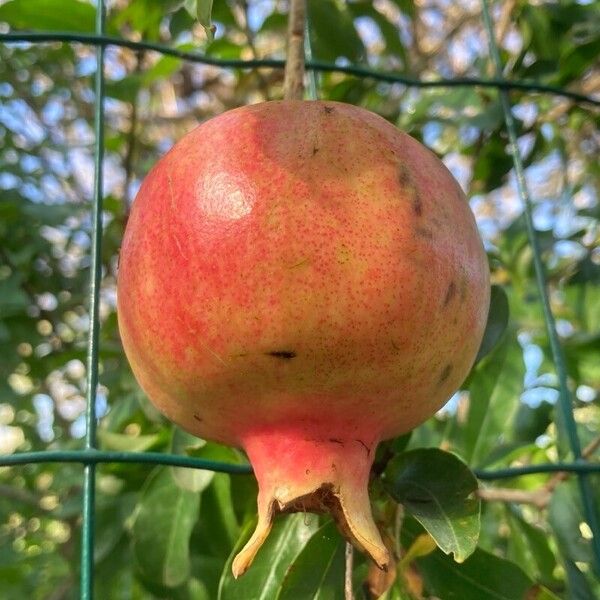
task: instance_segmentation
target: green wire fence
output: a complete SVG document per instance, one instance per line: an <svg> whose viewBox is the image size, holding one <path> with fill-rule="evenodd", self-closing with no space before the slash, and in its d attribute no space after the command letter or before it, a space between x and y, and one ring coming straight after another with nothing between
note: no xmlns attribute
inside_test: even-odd
<svg viewBox="0 0 600 600"><path fill-rule="evenodd" d="M200 469L232 474L251 473L250 465L231 464L157 452L109 452L96 449L96 414L95 399L98 380L99 322L99 296L101 281L101 265L104 135L104 101L105 97L104 60L105 48L110 45L125 47L136 50L150 50L193 62L229 68L284 68L284 61L272 59L258 60L229 60L212 58L196 52L184 51L161 44L132 41L105 35L105 1L97 0L95 35L64 32L12 32L0 34L0 41L41 43L48 42L67 42L88 44L96 46L95 101L94 125L95 139L94 195L92 213L91 275L88 298L90 322L87 350L86 425L85 448L80 451L27 452L0 457L0 466L8 466L55 462L84 464L84 480L82 506L83 523L81 546L80 599L89 600L93 597L93 579L95 520L95 491L96 465L100 463L120 463L157 464ZM391 83L399 83L412 87L465 87L472 86L494 88L499 92L516 177L518 194L523 204L528 237L533 253L535 277L559 384L559 406L568 443L573 456L573 462L561 462L491 470L474 470L480 480L496 480L541 473L568 472L577 474L585 518L592 532L592 544L596 571L600 576L600 523L596 513L590 475L600 473L600 464L587 461L582 454L574 417L565 361L550 305L545 272L539 241L533 223L531 198L526 183L522 158L517 143L516 127L508 94L510 90L551 94L592 106L600 106L600 101L592 97L537 82L509 81L503 77L499 48L495 39L492 19L487 0L482 0L482 13L495 75L494 79L472 78L457 78L426 81L398 74L386 73L355 65L342 66L313 60L308 46L306 66L309 71L309 93L316 98L317 83L316 72L336 72Z"/></svg>

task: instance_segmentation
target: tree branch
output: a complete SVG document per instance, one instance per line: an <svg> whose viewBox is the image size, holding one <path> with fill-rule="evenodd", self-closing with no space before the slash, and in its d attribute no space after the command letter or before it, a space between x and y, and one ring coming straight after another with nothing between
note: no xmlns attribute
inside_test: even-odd
<svg viewBox="0 0 600 600"><path fill-rule="evenodd" d="M353 558L354 550L352 544L346 541L345 550L345 570L344 593L344 600L354 600L353 587L352 575L353 573Z"/></svg>
<svg viewBox="0 0 600 600"><path fill-rule="evenodd" d="M287 100L302 100L304 93L304 75L305 71L304 40L306 9L306 0L291 0L288 21L288 27L287 36L288 42L287 57L284 78L284 98Z"/></svg>

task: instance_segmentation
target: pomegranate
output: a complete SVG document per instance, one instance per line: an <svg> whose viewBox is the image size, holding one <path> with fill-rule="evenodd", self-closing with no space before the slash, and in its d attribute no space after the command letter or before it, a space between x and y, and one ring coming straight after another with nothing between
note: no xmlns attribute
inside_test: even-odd
<svg viewBox="0 0 600 600"><path fill-rule="evenodd" d="M346 537L384 569L391 559L371 515L367 484L378 441L409 431L436 412L463 381L473 362L483 334L489 302L489 275L486 257L467 200L448 170L430 151L380 117L356 106L324 101L276 101L231 110L200 125L176 144L148 174L135 200L122 244L118 281L118 311L121 336L133 372L152 402L171 420L197 436L240 447L246 450L259 483L257 530L232 564L235 577L247 570L280 511L329 511Z"/></svg>

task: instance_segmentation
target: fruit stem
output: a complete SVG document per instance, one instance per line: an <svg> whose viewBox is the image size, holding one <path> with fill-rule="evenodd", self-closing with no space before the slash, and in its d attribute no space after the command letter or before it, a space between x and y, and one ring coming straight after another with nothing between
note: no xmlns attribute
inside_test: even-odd
<svg viewBox="0 0 600 600"><path fill-rule="evenodd" d="M304 40L306 13L306 0L291 0L288 20L287 41L288 39L287 57L284 76L284 98L287 100L302 100L304 95L304 81L305 65Z"/></svg>
<svg viewBox="0 0 600 600"><path fill-rule="evenodd" d="M242 441L253 467L259 484L258 505L258 522L255 532L233 562L232 569L236 578L247 569L267 537L277 513L303 512L330 513L344 536L358 548L366 552L379 567L385 569L389 562L390 557L372 517L368 493L369 475L377 443L375 438L344 436L343 429L338 429L337 435L323 425L311 426L301 422L300 426L278 426L247 433Z"/></svg>

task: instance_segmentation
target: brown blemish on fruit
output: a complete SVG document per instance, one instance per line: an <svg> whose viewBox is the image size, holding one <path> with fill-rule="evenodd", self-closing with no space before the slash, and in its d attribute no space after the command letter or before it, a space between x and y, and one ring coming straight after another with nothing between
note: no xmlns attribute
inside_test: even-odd
<svg viewBox="0 0 600 600"><path fill-rule="evenodd" d="M451 364L447 364L442 371L438 380L438 385L440 385L444 383L448 378L449 377L452 370L452 366Z"/></svg>
<svg viewBox="0 0 600 600"><path fill-rule="evenodd" d="M409 197L412 204L413 210L417 216L422 216L423 212L423 205L418 191L412 180L409 170L405 166L401 164L398 169L398 181L404 193Z"/></svg>
<svg viewBox="0 0 600 600"><path fill-rule="evenodd" d="M417 236L425 239L432 240L433 238L433 233L428 229L418 227L414 230ZM414 203L413 206L414 208ZM419 214L421 213L416 213Z"/></svg>
<svg viewBox="0 0 600 600"><path fill-rule="evenodd" d="M338 444L343 445L344 445L343 441L339 439L333 438L329 438L329 442Z"/></svg>
<svg viewBox="0 0 600 600"><path fill-rule="evenodd" d="M417 216L421 216L423 213L422 203L420 198L418 194L415 189L414 194L412 201L413 209L414 211Z"/></svg>
<svg viewBox="0 0 600 600"><path fill-rule="evenodd" d="M318 152L319 150L320 149L315 146L314 148L313 146L312 155L315 156Z"/></svg>
<svg viewBox="0 0 600 600"><path fill-rule="evenodd" d="M398 171L398 181L402 187L412 187L412 181L410 175L408 171L404 166L405 165L400 165Z"/></svg>
<svg viewBox="0 0 600 600"><path fill-rule="evenodd" d="M202 422L203 420L198 414L194 413L193 416L194 419L199 422Z"/></svg>
<svg viewBox="0 0 600 600"><path fill-rule="evenodd" d="M275 351L266 352L265 355L286 360L294 359L297 355L296 352L289 350L277 350Z"/></svg>
<svg viewBox="0 0 600 600"><path fill-rule="evenodd" d="M322 107L324 108L324 112L327 114L331 114L334 110L335 109L331 106L324 105L326 106Z"/></svg>
<svg viewBox="0 0 600 600"><path fill-rule="evenodd" d="M394 340L392 338L391 343L391 345L395 352L396 351L400 351L400 348Z"/></svg>
<svg viewBox="0 0 600 600"><path fill-rule="evenodd" d="M444 307L448 306L448 305L456 293L456 286L454 282L455 281L452 281L449 286L445 295L443 305Z"/></svg>

